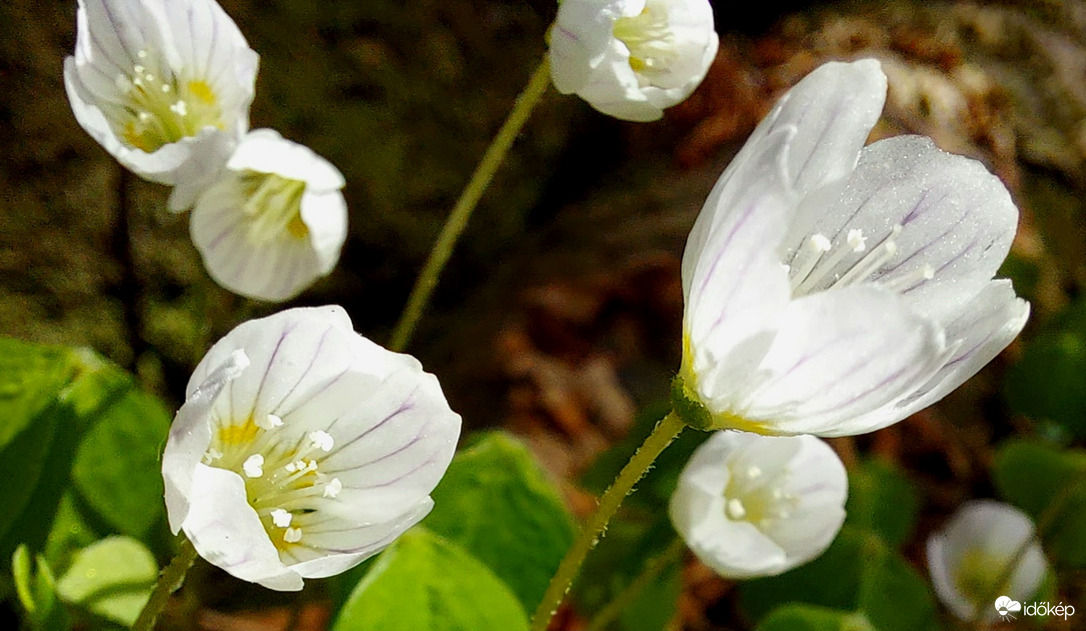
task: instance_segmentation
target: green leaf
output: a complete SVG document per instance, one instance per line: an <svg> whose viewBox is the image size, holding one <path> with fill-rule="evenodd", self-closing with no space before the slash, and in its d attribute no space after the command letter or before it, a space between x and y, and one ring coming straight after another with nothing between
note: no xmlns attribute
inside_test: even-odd
<svg viewBox="0 0 1086 631"><path fill-rule="evenodd" d="M1086 439L1086 388L1082 388L1082 375L1086 374L1086 300L1080 300L1052 321L1026 348L1020 360L1008 371L1004 391L1010 406L1018 413L1040 420L1048 420L1059 424L1072 436Z"/></svg>
<svg viewBox="0 0 1086 631"><path fill-rule="evenodd" d="M551 576L577 534L572 518L557 491L524 445L504 432L483 434L472 446L459 452L433 494L435 507L424 523L428 529L462 546L485 564L511 587L525 608L534 608L542 597Z"/></svg>
<svg viewBox="0 0 1086 631"><path fill-rule="evenodd" d="M846 509L849 523L858 528L868 530L880 536L890 547L898 547L908 540L914 527L918 509L918 502L913 484L906 474L889 463L879 460L867 460L849 471L849 491Z"/></svg>
<svg viewBox="0 0 1086 631"><path fill-rule="evenodd" d="M160 452L168 433L170 418L168 411L156 398L137 389L131 379L117 370L116 379L120 395L114 395L108 403L95 411L98 421L85 435L78 449L72 469L73 480L84 501L103 519L119 532L142 538L163 515L163 484L160 472Z"/></svg>
<svg viewBox="0 0 1086 631"><path fill-rule="evenodd" d="M12 572L19 600L26 612L26 617L33 629L44 631L61 631L71 628L66 611L59 606L54 577L44 558L40 555L35 556L35 569L31 570L31 555L26 546L19 546L13 556Z"/></svg>
<svg viewBox="0 0 1086 631"><path fill-rule="evenodd" d="M334 631L521 631L528 629L527 616L513 592L483 564L460 547L422 528L416 528L402 536L381 555L363 581L354 590L332 627Z"/></svg>
<svg viewBox="0 0 1086 631"><path fill-rule="evenodd" d="M794 602L863 614L879 631L926 631L938 628L935 602L926 581L896 552L888 547L878 536L846 525L832 545L822 556L807 564L779 576L752 580L740 585L740 604L754 620L761 620L773 609Z"/></svg>
<svg viewBox="0 0 1086 631"><path fill-rule="evenodd" d="M69 349L28 344L7 338L0 338L0 448L6 446L12 439L50 407L79 371L79 364L74 354Z"/></svg>
<svg viewBox="0 0 1086 631"><path fill-rule="evenodd" d="M789 604L780 607L769 614L756 626L756 631L877 631L862 614L803 604Z"/></svg>
<svg viewBox="0 0 1086 631"><path fill-rule="evenodd" d="M99 541L76 554L72 565L57 584L57 591L64 601L79 605L100 616L130 627L147 601L157 578L158 566L151 552L138 541L127 536L113 536Z"/></svg>
<svg viewBox="0 0 1086 631"><path fill-rule="evenodd" d="M1011 440L1000 447L995 456L993 478L1000 495L1008 502L1020 508L1036 521L1052 503L1059 502L1062 506L1052 520L1044 539L1046 556L1058 566L1073 568L1086 568L1086 450L1060 449L1049 445L1021 440Z"/></svg>

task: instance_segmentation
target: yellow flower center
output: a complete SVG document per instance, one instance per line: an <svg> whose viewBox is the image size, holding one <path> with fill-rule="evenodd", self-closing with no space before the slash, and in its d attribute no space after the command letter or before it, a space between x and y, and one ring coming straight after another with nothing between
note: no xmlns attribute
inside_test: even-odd
<svg viewBox="0 0 1086 631"><path fill-rule="evenodd" d="M250 417L240 422L217 419L211 443L203 458L205 464L237 473L245 482L247 500L257 513L273 544L281 551L301 542L306 525L314 522L323 501L336 498L343 488L340 480L321 471L322 462L334 449L335 439L325 431L292 432L279 417L270 414L262 419Z"/></svg>
<svg viewBox="0 0 1086 631"><path fill-rule="evenodd" d="M675 54L673 46L674 34L670 29L665 3L659 0L649 0L640 14L630 17L623 17L616 20L613 27L613 33L616 38L624 43L629 51L629 64L637 74L648 74L665 71L668 64Z"/></svg>
<svg viewBox="0 0 1086 631"><path fill-rule="evenodd" d="M210 84L201 78L184 78L177 76L167 67L159 67L156 55L144 50L137 52L137 63L133 65L130 75L119 74L115 81L122 94L122 100L112 113L111 122L120 137L130 146L150 153L167 144L196 135L206 127L225 128L221 108L214 90Z"/></svg>
<svg viewBox="0 0 1086 631"><path fill-rule="evenodd" d="M310 231L301 216L301 200L306 188L306 182L283 177L276 174L247 171L240 178L245 201L242 210L248 218L248 236L253 243L262 244L278 238L285 233L291 237L300 240L308 237Z"/></svg>

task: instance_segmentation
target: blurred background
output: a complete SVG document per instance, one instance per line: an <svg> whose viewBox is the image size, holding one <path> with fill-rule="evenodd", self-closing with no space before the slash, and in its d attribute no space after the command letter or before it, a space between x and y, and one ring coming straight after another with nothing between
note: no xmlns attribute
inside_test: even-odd
<svg viewBox="0 0 1086 631"><path fill-rule="evenodd" d="M639 413L666 400L668 380L678 365L682 299L678 268L686 235L716 177L777 96L825 60L876 56L890 80L887 108L871 139L906 133L928 134L942 149L979 159L1005 182L1022 212L1018 235L1003 272L1034 308L1024 335L979 376L931 410L872 436L832 441L846 461L873 453L906 471L923 498L916 533L905 555L916 559L927 535L964 499L994 494L990 472L996 445L1010 436L1033 437L1064 449L1086 439L1086 191L1086 4L1080 0L811 2L767 0L749 6L715 3L721 50L701 89L657 123L617 123L552 90L537 109L472 219L410 348L438 377L469 428L503 426L523 436L581 513L594 501L572 484L605 448L626 436ZM221 0L261 59L251 127L271 127L331 160L346 176L351 231L336 271L286 306L236 298L210 281L188 236L186 216L167 212L165 189L124 172L75 122L63 89L62 65L75 40L75 2L8 0L0 5L0 244L0 334L29 341L90 347L137 374L143 385L176 407L193 366L216 339L240 322L287 306L338 303L346 307L361 334L385 342L445 216L545 49L544 35L557 6L544 0L411 1ZM719 628L732 614L714 609L729 587L694 566L686 570L680 617L687 629ZM1082 597L1083 574L1061 583L1068 596Z"/></svg>

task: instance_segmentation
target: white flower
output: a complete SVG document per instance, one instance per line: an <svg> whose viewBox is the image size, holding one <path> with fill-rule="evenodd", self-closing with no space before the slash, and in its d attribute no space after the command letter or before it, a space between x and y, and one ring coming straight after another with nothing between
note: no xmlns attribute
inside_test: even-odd
<svg viewBox="0 0 1086 631"><path fill-rule="evenodd" d="M845 516L844 506L847 495L847 475L841 462L829 446L814 436L772 437L733 431L714 432L695 452L683 471L670 504L670 515L676 529L699 559L725 578L743 578L776 575L816 558L829 546L842 526Z"/></svg>
<svg viewBox="0 0 1086 631"><path fill-rule="evenodd" d="M194 371L187 390L187 399L175 418L163 456L163 471L170 528L184 531L202 557L236 577L278 590L300 590L304 578L327 577L344 571L376 553L425 516L433 505L430 494L451 460L460 430L460 417L449 409L435 376L425 373L415 358L385 350L354 332L345 311L337 306L289 310L240 325L212 347Z"/></svg>
<svg viewBox="0 0 1086 631"><path fill-rule="evenodd" d="M171 210L185 210L226 161L238 140L248 130L248 110L253 98L258 59L233 22L213 0L78 0L76 54L65 59L64 82L74 114L83 128L123 165L146 179L176 187L170 198Z"/></svg>
<svg viewBox="0 0 1086 631"><path fill-rule="evenodd" d="M559 5L556 21L550 32L549 55L553 83L564 94L576 93L599 111L624 120L649 121L660 119L663 110L686 99L702 81L717 52L719 38L714 30L712 10L708 0L563 0Z"/></svg>
<svg viewBox="0 0 1086 631"><path fill-rule="evenodd" d="M1034 527L1028 516L1012 506L992 500L972 500L962 505L943 529L933 534L927 542L927 562L937 595L956 617L967 621L974 620L979 612L984 612L984 619L992 619L997 615L993 603L997 596L1007 596L1012 600L1021 601L1035 595L1047 571L1047 563L1039 542L1030 543L1006 584L998 585L1019 547L1034 538Z"/></svg>
<svg viewBox="0 0 1086 631"><path fill-rule="evenodd" d="M862 146L882 109L887 82L876 60L828 64L814 71L781 99L716 183L689 237L681 268L685 301L683 359L675 390L676 407L685 406L700 427L741 429L766 434L850 435L873 431L896 422L942 398L986 364L1018 334L1028 317L1029 305L1015 296L1010 281L992 278L1008 252L1015 230L1018 212L1003 184L978 162L939 151L926 137L900 136Z"/></svg>
<svg viewBox="0 0 1086 631"><path fill-rule="evenodd" d="M200 196L191 215L190 228L191 236L212 278L225 288L248 297L272 301L289 299L332 270L337 261L347 233L347 209L341 190L344 185L343 176L334 166L304 146L288 141L272 130L260 129L247 134L230 159L220 179Z"/></svg>

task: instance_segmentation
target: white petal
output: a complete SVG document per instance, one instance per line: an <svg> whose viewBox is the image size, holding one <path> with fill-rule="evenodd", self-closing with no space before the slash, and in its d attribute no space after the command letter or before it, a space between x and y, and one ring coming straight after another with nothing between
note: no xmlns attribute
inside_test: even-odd
<svg viewBox="0 0 1086 631"><path fill-rule="evenodd" d="M327 192L343 188L345 181L341 173L330 163L305 146L284 139L272 129L258 129L250 132L245 136L228 163L228 168L235 170L249 170L264 173L275 173L283 177L306 182L308 191Z"/></svg>
<svg viewBox="0 0 1086 631"><path fill-rule="evenodd" d="M824 64L809 74L779 100L775 107L756 129L736 160L744 158L747 152L758 153L757 145L773 135L774 131L793 126L798 130L790 145L787 166L787 181L797 194L806 195L830 183L847 178L854 168L861 149L881 112L886 96L886 79L876 59L864 59L850 63L832 62Z"/></svg>
<svg viewBox="0 0 1086 631"><path fill-rule="evenodd" d="M323 192L306 192L302 199L300 215L309 232L310 251L316 262L318 274L322 276L331 272L338 260L347 235L348 227L348 216L346 203L342 194L338 190Z"/></svg>
<svg viewBox="0 0 1086 631"><path fill-rule="evenodd" d="M926 407L941 399L975 374L1004 349L1021 331L1029 317L1030 305L1015 295L1009 280L997 279L992 281L968 303L964 304L954 318L947 323L945 329L948 343L955 346L955 353L933 378L902 404L901 414L909 415Z"/></svg>
<svg viewBox="0 0 1086 631"><path fill-rule="evenodd" d="M291 555L298 559L289 568L306 578L322 578L335 575L351 568L381 551L393 542L400 535L423 519L431 510L434 502L427 497L393 520L376 524L352 524L345 520L331 520L320 526L307 529L302 543L306 546L291 551Z"/></svg>
<svg viewBox="0 0 1086 631"><path fill-rule="evenodd" d="M214 365L207 365L200 381L190 383L185 403L178 411L172 424L162 458L166 505L171 531L176 534L189 513L193 471L204 456L210 444L211 432L209 421L211 410L223 389L240 376L250 364L249 357L240 349L219 357L220 361Z"/></svg>
<svg viewBox="0 0 1086 631"><path fill-rule="evenodd" d="M296 591L302 589L303 581L299 574L287 568L281 561L277 550L269 538L259 518L247 501L244 481L236 473L199 464L193 475L192 496L193 502L183 525L186 534L198 552L204 559L240 579L260 584L267 588L282 591Z"/></svg>
<svg viewBox="0 0 1086 631"><path fill-rule="evenodd" d="M896 288L917 312L939 319L954 312L987 284L1005 258L1014 235L1018 213L1004 185L977 161L939 151L927 137L902 136L876 142L863 150L855 172L834 200L817 199L803 205L787 244L793 248L817 225L817 231L835 242L850 230L861 230L870 243L881 243L897 225L902 227L893 239L898 251L871 279ZM862 253L839 264L837 271L842 274ZM924 280L925 270L932 279Z"/></svg>
<svg viewBox="0 0 1086 631"><path fill-rule="evenodd" d="M321 464L321 473L340 479L343 486L336 501L327 509L356 523L374 523L388 521L416 505L432 491L451 460L459 434L461 418L450 410L434 377L417 369L407 369L389 376L375 389L360 388L345 379L284 417L287 423L300 428L323 420L335 438L336 448ZM341 391L345 397L353 392L354 408L341 416L331 418L318 412L329 399L338 397Z"/></svg>
<svg viewBox="0 0 1086 631"><path fill-rule="evenodd" d="M829 445L813 436L803 435L794 437L799 444L799 449L788 464L793 473L782 490L795 496L799 502L790 519L782 519L766 528L766 533L785 550L795 567L819 556L828 548L842 527L845 517L844 505L848 495L847 474L843 464Z"/></svg>
<svg viewBox="0 0 1086 631"><path fill-rule="evenodd" d="M569 94L577 92L585 86L592 71L600 62L611 43L614 20L621 15L620 2L602 3L583 0L569 0L558 5L558 11L553 28L550 32L549 57L553 82L560 93Z"/></svg>
<svg viewBox="0 0 1086 631"><path fill-rule="evenodd" d="M850 435L872 431L884 425L872 426L856 421L873 410L892 404L924 384L947 359L943 331L931 321L907 310L899 297L873 286L861 286L810 295L790 303L772 346L758 370L768 375L746 401L730 410L715 407L716 402L705 402L712 412L733 412L749 420L761 422L763 431L778 434ZM889 424L901 418L880 419L880 423Z"/></svg>

